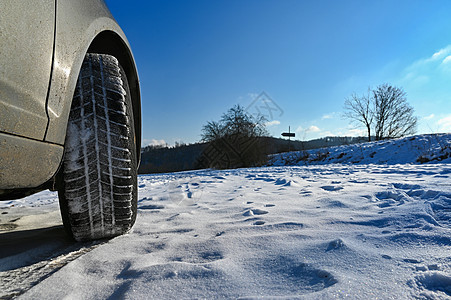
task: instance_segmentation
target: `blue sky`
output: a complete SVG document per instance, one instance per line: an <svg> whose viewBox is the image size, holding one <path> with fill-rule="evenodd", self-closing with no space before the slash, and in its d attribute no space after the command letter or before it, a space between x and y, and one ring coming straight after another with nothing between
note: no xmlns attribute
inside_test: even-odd
<svg viewBox="0 0 451 300"><path fill-rule="evenodd" d="M290 126L292 131L296 131L296 138L305 140L332 135L366 135L362 128L357 128L341 117L345 98L353 93L362 94L369 88L386 82L403 88L419 119L418 133L451 132L451 1L296 1L292 0L164 1L133 1L105 0L129 39L137 64L141 83L143 118L143 145L165 142L172 146L176 141L188 143L199 141L202 127L207 121L216 120L233 105L240 104L253 112L267 101L273 108L267 128L272 135L277 137Z"/></svg>

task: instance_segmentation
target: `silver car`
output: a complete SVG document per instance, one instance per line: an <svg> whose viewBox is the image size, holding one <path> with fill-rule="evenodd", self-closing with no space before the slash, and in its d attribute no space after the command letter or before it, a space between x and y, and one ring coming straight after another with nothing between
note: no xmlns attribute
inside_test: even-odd
<svg viewBox="0 0 451 300"><path fill-rule="evenodd" d="M129 44L123 32L102 0L42 0L38 3L34 0L2 0L0 6L0 195L0 200L19 198L44 189L58 190L62 218L66 231L77 241L111 237L127 232L135 222L137 207L137 171L140 155L141 120L140 91L137 70Z"/></svg>

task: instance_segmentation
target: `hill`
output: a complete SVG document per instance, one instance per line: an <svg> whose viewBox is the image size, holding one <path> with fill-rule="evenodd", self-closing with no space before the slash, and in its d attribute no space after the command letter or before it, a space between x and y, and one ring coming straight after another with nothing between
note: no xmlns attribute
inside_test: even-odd
<svg viewBox="0 0 451 300"><path fill-rule="evenodd" d="M141 153L141 162L138 174L160 173L181 171L192 170L201 168L198 163L203 151L207 147L208 143L196 143L187 145L180 145L173 147L150 146L142 148ZM302 151L326 147L342 145L349 145L363 142L367 139L363 137L328 137L307 141L289 141L285 139L270 137L261 137L262 143L265 147L265 153L269 155L279 153L290 151Z"/></svg>
<svg viewBox="0 0 451 300"><path fill-rule="evenodd" d="M203 151L207 145L206 143L195 143L197 144L183 145L171 148L167 147L146 147L141 150L141 163L138 172L139 174L160 173L172 172L190 170L196 169L197 165L197 161Z"/></svg>
<svg viewBox="0 0 451 300"><path fill-rule="evenodd" d="M270 157L268 165L271 166L296 165L310 165L338 163L351 164L418 164L432 162L444 162L451 163L451 134L429 134L407 137L398 139L370 142L350 145L329 147L314 150L296 151L272 155Z"/></svg>

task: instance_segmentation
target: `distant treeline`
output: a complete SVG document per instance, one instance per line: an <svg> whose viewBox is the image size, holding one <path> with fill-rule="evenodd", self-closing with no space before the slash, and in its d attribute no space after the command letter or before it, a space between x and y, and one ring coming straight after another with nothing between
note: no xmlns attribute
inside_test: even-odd
<svg viewBox="0 0 451 300"><path fill-rule="evenodd" d="M208 147L208 143L203 143L185 144L177 143L175 147L159 146L148 146L141 149L141 163L138 172L141 174L158 173L173 172L191 170L202 168L202 164L200 162L203 151ZM344 145L366 142L368 138L364 137L328 137L307 141L289 141L285 139L270 137L261 137L261 143L264 147L267 154L272 154L293 151L298 151L314 149L325 147Z"/></svg>

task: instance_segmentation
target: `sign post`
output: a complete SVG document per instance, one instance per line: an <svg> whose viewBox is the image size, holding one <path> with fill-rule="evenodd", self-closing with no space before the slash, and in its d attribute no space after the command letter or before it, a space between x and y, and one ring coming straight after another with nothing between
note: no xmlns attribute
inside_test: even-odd
<svg viewBox="0 0 451 300"><path fill-rule="evenodd" d="M281 135L285 137L288 137L289 141L289 150L290 152L291 144L291 137L295 137L295 133L290 132L290 125L289 127L289 131L287 132L283 132Z"/></svg>

